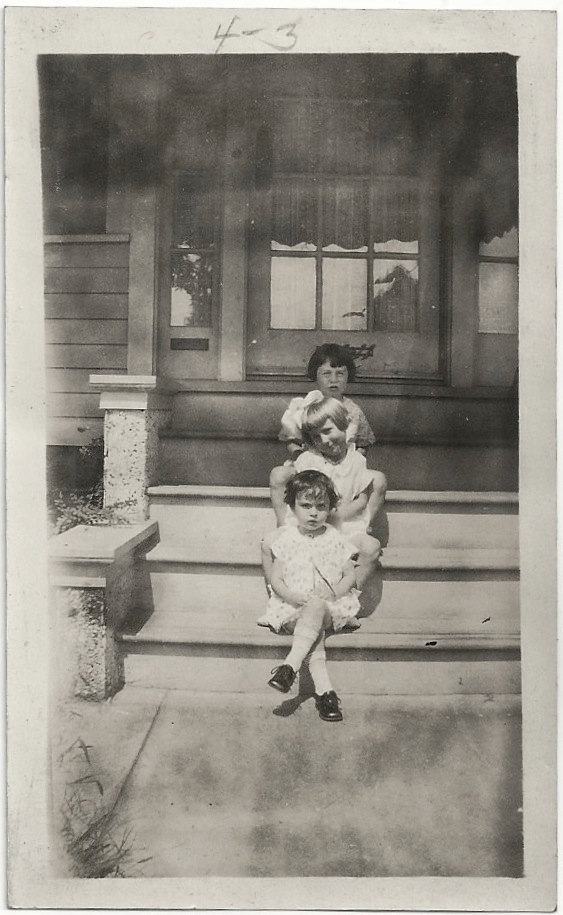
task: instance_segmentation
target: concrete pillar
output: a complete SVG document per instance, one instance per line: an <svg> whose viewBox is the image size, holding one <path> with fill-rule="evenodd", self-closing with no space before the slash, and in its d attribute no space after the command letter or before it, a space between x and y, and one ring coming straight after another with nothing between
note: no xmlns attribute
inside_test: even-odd
<svg viewBox="0 0 563 915"><path fill-rule="evenodd" d="M157 380L155 376L107 375L92 375L89 382L101 391L100 408L105 411L104 424L104 505L109 506L120 504L125 514L132 519L138 520L148 518L148 501L147 488L158 482L159 431L170 421L171 409L169 396L157 391Z"/></svg>

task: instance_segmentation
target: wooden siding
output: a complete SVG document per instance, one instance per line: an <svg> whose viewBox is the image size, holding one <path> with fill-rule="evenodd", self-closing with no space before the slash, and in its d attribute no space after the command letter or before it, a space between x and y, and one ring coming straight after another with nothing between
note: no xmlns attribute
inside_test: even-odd
<svg viewBox="0 0 563 915"><path fill-rule="evenodd" d="M99 408L99 393L92 391L88 380L90 373L105 372L125 373L127 364L128 271L129 245L125 236L66 236L47 239L44 248L45 330L46 348L48 416L47 442L56 445L82 445L103 433L103 412Z"/></svg>

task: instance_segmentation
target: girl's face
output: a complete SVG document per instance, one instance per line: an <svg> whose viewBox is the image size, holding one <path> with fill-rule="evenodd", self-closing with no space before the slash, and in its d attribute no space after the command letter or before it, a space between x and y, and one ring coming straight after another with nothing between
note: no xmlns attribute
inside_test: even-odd
<svg viewBox="0 0 563 915"><path fill-rule="evenodd" d="M344 366L339 366L333 367L328 359L318 368L316 377L319 388L324 397L333 397L341 401L345 391L348 379L348 369Z"/></svg>
<svg viewBox="0 0 563 915"><path fill-rule="evenodd" d="M293 510L297 519L299 529L305 533L311 533L319 530L324 527L330 510L328 496L316 494L311 490L298 493Z"/></svg>
<svg viewBox="0 0 563 915"><path fill-rule="evenodd" d="M341 430L331 419L327 418L322 425L310 433L310 437L316 450L331 460L338 460L345 455L347 448L345 430Z"/></svg>

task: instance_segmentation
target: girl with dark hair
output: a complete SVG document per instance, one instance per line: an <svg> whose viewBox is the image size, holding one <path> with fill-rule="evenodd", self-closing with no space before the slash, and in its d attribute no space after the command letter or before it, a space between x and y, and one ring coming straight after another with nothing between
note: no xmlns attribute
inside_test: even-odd
<svg viewBox="0 0 563 915"><path fill-rule="evenodd" d="M257 621L260 626L267 626L276 632L293 634L292 647L283 664L273 670L269 685L282 692L289 692L303 663L307 663L315 688L317 709L322 720L341 721L340 701L332 686L326 666L325 633L327 629L338 631L344 628L356 628L360 625L355 618L360 606L355 586L356 578L353 558L357 548L339 533L333 525L325 523L338 506L338 495L331 481L326 475L315 470L307 470L294 476L287 484L285 500L295 518L295 523L284 528L272 544L273 564L271 582L272 591L265 614Z"/></svg>

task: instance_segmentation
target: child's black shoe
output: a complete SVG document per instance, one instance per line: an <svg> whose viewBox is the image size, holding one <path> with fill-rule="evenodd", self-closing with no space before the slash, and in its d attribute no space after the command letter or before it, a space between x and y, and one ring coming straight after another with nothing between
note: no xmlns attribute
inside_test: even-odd
<svg viewBox="0 0 563 915"><path fill-rule="evenodd" d="M269 681L268 680L269 685L278 690L285 693L291 689L296 677L296 673L290 665L282 664L271 671L273 675Z"/></svg>
<svg viewBox="0 0 563 915"><path fill-rule="evenodd" d="M316 697L316 705L320 718L325 721L334 722L343 721L343 716L340 707L340 700L334 690L332 690Z"/></svg>

